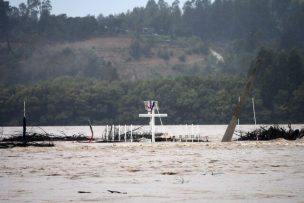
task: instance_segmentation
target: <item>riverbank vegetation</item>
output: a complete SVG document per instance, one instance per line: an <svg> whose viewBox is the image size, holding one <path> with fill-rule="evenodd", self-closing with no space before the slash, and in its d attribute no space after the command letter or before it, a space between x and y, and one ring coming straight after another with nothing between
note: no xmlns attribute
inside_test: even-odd
<svg viewBox="0 0 304 203"><path fill-rule="evenodd" d="M256 99L257 118L259 123L304 123L304 99L304 51L304 2L299 0L267 0L263 1L249 0L196 0L188 1L181 7L177 0L170 5L162 0L157 1L149 0L145 7L135 8L131 11L116 15L102 16L69 17L65 14L59 15L52 14L51 0L30 0L14 8L6 1L0 0L0 125L20 125L23 99L27 102L29 122L33 125L80 125L87 124L87 118L92 119L95 124L115 123L120 124L129 123L138 124L146 122L137 118L138 114L143 112L143 100L155 99L160 102L161 112L168 113L167 124L191 123L210 124L227 124L245 81L247 73L252 64L258 64L255 88L251 96ZM240 118L242 123L252 123L251 105L249 100Z"/></svg>
<svg viewBox="0 0 304 203"><path fill-rule="evenodd" d="M170 78L162 78L157 80L143 81L119 81L110 83L80 78L68 77L59 78L49 81L41 82L34 85L20 85L12 87L0 89L1 117L1 125L20 125L23 109L23 100L26 100L27 108L28 122L32 125L86 125L88 118L92 119L94 124L141 124L146 122L146 120L137 118L139 113L145 113L143 101L152 98L160 102L160 111L169 114L168 118L164 119L165 124L195 123L204 124L226 124L230 119L232 111L238 100L239 93L244 84L244 79L237 77L215 75L217 76ZM256 89L253 94L256 102L257 118L259 123L284 123L288 122L297 123L303 122L303 105L304 98L302 93L304 85L302 82L297 88L289 94L281 95L283 90L278 91L275 97L266 97L261 93L260 89ZM253 115L250 100L248 100L245 108L241 116L241 123L253 123ZM288 94L290 90L285 90Z"/></svg>

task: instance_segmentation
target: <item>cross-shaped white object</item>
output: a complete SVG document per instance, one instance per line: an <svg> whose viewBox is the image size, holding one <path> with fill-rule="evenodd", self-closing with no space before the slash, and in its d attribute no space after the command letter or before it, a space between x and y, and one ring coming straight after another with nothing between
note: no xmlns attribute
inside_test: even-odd
<svg viewBox="0 0 304 203"><path fill-rule="evenodd" d="M166 117L169 115L165 114L155 114L155 110L157 103L156 101L149 101L150 105L151 106L148 106L149 109L147 114L139 114L139 117L146 117L150 118L150 124L152 136L152 141L154 144L155 140L155 117Z"/></svg>

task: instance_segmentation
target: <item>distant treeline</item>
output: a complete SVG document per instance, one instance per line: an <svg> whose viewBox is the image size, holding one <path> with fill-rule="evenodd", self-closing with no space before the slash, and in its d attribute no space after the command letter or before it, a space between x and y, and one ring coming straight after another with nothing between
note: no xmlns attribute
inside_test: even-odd
<svg viewBox="0 0 304 203"><path fill-rule="evenodd" d="M119 79L116 72L118 68L99 57L93 47L91 51L67 49L60 51L49 52L41 51L47 46L69 41L74 42L96 37L129 35L135 39L129 49L131 59L139 59L143 56L151 57L150 43L143 43L142 36L152 36L156 38L167 39L161 42L172 41L182 38L200 38L202 47L200 52L208 53L209 47L216 47L225 58L225 63L217 65L216 69L226 73L243 74L247 72L251 60L253 60L261 47L270 47L275 50L284 50L289 51L295 48L303 51L304 45L304 3L300 0L217 0L188 0L181 9L178 0L169 5L163 0L149 0L145 7L138 7L130 11L116 15L102 16L69 17L65 14L57 15L52 14L51 0L29 0L16 7L11 7L8 1L0 0L0 84L10 85L27 83L34 78L43 80L65 75L72 76L76 75L96 79L112 81ZM165 60L170 59L170 53L164 49L156 53ZM186 61L187 55L179 55L180 62ZM46 60L58 63L48 68ZM40 58L35 58L34 54L38 50L41 54ZM44 71L48 74L40 74ZM53 77L45 77L49 74Z"/></svg>
<svg viewBox="0 0 304 203"><path fill-rule="evenodd" d="M162 0L157 1L149 0L145 7L135 8L131 11L117 15L103 16L69 17L64 14L55 16L51 12L52 6L50 0L29 0L18 7L11 7L7 1L0 0L0 125L18 125L22 116L23 100L27 102L29 123L33 125L72 125L86 124L89 117L95 124L122 123L147 123L137 115L144 112L143 100L154 99L160 101L161 112L168 113L170 117L165 120L166 124L192 123L209 124L228 123L244 82L244 77L234 75L248 69L250 61L254 59L253 64L257 64L258 75L253 95L256 99L257 118L259 123L271 123L304 122L304 82L303 50L304 46L304 2L299 0L216 0L212 3L208 0L197 0L187 1L181 9L177 0L170 6ZM143 52L148 46L141 39L140 35L161 36L171 39L194 36L199 37L203 42L199 52L207 53L214 46L224 50L225 63L220 64L209 73L199 72L204 76L173 78L164 78L148 81L120 81L115 68L112 64L99 58L96 53L66 48L57 52L43 52L37 58L33 57L33 51L54 42L77 41L99 36L108 36L133 35L136 39L129 49L133 58L148 57L149 53ZM252 123L252 112L249 100L240 118L242 123ZM55 65L47 66L40 59L53 61ZM167 61L169 54L165 52L158 54ZM185 55L178 60L186 61ZM36 78L43 82L36 83ZM36 64L26 62L38 61ZM222 72L230 73L224 76Z"/></svg>
<svg viewBox="0 0 304 203"><path fill-rule="evenodd" d="M52 6L50 0L29 0L25 3L20 4L19 7L11 7L7 1L0 0L0 8L1 29L0 39L5 39L22 42L36 42L42 40L55 41L70 40L79 40L94 36L118 34L131 32L136 33L164 34L173 37L194 35L200 37L204 40L216 41L223 40L248 39L248 49L252 49L257 46L261 39L270 40L282 48L286 48L303 47L304 40L304 3L300 0L215 0L212 4L212 0L189 0L180 8L178 0L176 0L170 5L163 0L148 0L146 7L138 7L130 11L116 15L103 16L102 14L97 17L92 16L80 17L69 17L65 14L59 15L55 15L51 14Z"/></svg>
<svg viewBox="0 0 304 203"><path fill-rule="evenodd" d="M215 76L172 78L162 78L157 80L132 82L128 81L107 83L80 78L65 77L26 86L16 86L8 88L0 88L0 125L20 125L23 111L23 100L26 100L29 125L86 125L89 117L95 124L145 124L148 120L138 118L138 114L146 112L142 101L152 99L158 100L160 105L160 112L169 114L168 118L164 119L164 124L180 124L184 123L207 124L227 124L231 117L233 109L237 102L241 90L244 84L244 80L238 77L226 75L213 75ZM278 77L267 75L268 71L262 68L276 62L282 58L271 51L265 50L259 54L259 79L252 95L255 99L256 113L258 123L304 123L304 99L304 84L302 80L296 80L299 75L284 73L284 69L278 69L279 76L289 78L286 84L280 83ZM242 124L253 123L253 116L251 100L248 100L240 118ZM296 64L297 57L293 52L289 55L281 53L289 65ZM303 71L298 73L303 76Z"/></svg>

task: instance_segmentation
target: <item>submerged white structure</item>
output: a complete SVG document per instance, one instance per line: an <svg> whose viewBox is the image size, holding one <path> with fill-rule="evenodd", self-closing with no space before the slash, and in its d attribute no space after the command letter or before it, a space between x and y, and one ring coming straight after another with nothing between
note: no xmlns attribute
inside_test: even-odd
<svg viewBox="0 0 304 203"><path fill-rule="evenodd" d="M151 140L154 144L155 140L155 118L157 117L161 119L161 117L168 117L168 115L166 114L160 114L158 109L158 102L156 101L150 100L152 101L144 101L145 109L147 110L147 114L139 114L139 117L143 117L150 118L150 126L151 128L152 140ZM155 109L156 109L158 113L156 115L155 113ZM162 121L160 119L161 123L162 125Z"/></svg>

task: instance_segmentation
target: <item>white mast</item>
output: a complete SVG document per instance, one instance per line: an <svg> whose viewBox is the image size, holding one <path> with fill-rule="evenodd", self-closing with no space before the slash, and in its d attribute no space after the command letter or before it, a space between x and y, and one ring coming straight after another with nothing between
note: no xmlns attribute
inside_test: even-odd
<svg viewBox="0 0 304 203"><path fill-rule="evenodd" d="M154 144L155 140L155 117L159 117L159 118L163 117L167 117L169 115L165 114L155 114L155 108L158 109L157 104L158 106L158 102L156 101L145 101L145 107L148 112L147 114L139 114L139 117L146 117L150 118L150 125L152 137L152 141Z"/></svg>

